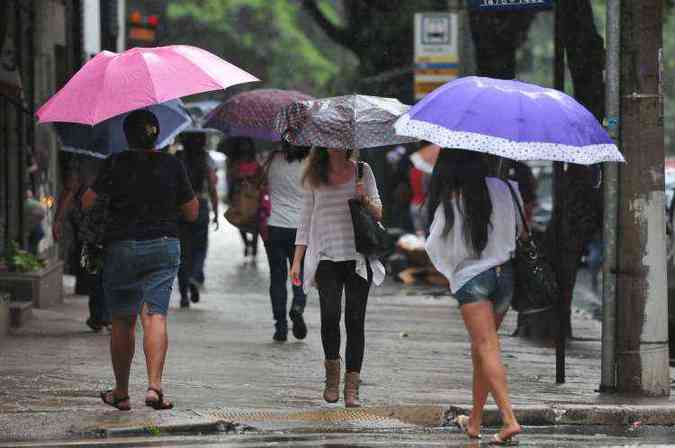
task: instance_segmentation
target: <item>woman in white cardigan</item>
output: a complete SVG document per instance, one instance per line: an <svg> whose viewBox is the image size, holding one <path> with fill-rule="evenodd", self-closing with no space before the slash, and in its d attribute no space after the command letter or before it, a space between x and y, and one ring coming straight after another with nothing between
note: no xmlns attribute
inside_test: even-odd
<svg viewBox="0 0 675 448"><path fill-rule="evenodd" d="M384 278L384 268L377 258L368 259L356 251L351 216L348 205L348 199L359 198L377 219L381 218L382 208L374 176L369 166L365 163L362 182L357 179L357 165L351 158L351 150L315 148L311 152L302 180L306 189L297 233L294 259L290 274L294 283L300 282L301 263L304 257L304 287L316 286L319 293L321 313L321 332L325 358L326 382L323 397L328 402L339 401L340 365L340 326L342 291L345 290L345 318L346 336L344 401L347 408L360 406L358 394L361 369L365 345L364 326L367 301L371 283L380 284Z"/></svg>

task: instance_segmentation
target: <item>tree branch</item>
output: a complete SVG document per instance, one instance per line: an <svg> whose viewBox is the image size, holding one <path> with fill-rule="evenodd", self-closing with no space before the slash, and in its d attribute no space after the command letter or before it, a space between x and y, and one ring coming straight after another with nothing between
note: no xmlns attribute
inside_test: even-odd
<svg viewBox="0 0 675 448"><path fill-rule="evenodd" d="M328 36L331 39L337 43L355 52L356 43L351 34L344 28L340 28L327 19L325 15L323 14L314 0L302 0L302 8L314 19L317 24Z"/></svg>

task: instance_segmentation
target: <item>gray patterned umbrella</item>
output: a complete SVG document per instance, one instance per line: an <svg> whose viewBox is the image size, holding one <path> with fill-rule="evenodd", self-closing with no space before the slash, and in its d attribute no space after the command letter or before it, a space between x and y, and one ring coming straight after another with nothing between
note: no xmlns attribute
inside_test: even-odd
<svg viewBox="0 0 675 448"><path fill-rule="evenodd" d="M405 105L393 98L358 95L350 95L295 102L283 108L277 115L275 121L275 129L290 143L297 146L318 146L337 149L359 149L392 145L416 141L416 139L396 135L393 125L397 118L409 110L410 106Z"/></svg>

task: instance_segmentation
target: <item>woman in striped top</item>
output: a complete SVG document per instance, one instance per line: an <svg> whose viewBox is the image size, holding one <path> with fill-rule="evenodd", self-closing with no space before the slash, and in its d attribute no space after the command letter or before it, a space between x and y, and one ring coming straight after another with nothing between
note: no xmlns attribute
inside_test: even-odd
<svg viewBox="0 0 675 448"><path fill-rule="evenodd" d="M302 180L306 190L296 240L295 256L290 274L295 285L300 281L301 263L304 257L304 287L316 286L319 292L321 315L321 335L325 355L326 383L323 397L328 402L336 402L339 398L340 366L340 326L342 291L345 290L345 323L347 339L345 357L346 371L345 375L344 398L346 407L360 407L358 396L359 380L365 346L364 327L367 300L371 283L380 284L384 278L384 268L377 258L368 259L356 251L353 228L348 203L351 198L359 198L377 219L381 218L382 208L374 176L369 166L365 164L362 182L357 179L357 165L351 158L351 150L314 148L309 158Z"/></svg>

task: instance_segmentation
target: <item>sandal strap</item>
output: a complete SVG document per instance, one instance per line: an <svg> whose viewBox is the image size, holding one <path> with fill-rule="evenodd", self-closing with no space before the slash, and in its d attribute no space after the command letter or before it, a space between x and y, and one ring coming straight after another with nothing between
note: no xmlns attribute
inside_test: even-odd
<svg viewBox="0 0 675 448"><path fill-rule="evenodd" d="M153 387L149 387L148 386L147 391L151 391L156 393L160 402L163 402L163 395L164 395L162 390Z"/></svg>

